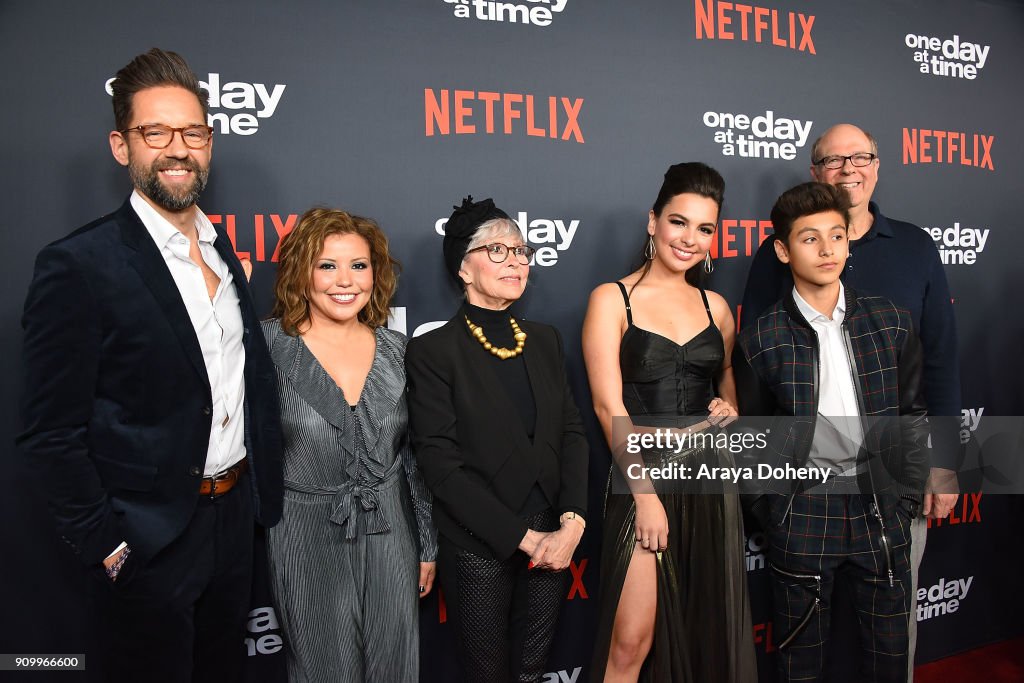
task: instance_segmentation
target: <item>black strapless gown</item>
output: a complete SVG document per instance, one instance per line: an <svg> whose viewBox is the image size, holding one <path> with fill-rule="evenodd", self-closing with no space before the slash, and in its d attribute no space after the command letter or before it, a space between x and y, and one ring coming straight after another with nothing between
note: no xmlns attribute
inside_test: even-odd
<svg viewBox="0 0 1024 683"><path fill-rule="evenodd" d="M639 680L654 683L756 683L757 677L745 564L742 516L738 495L718 489L707 493L658 493L669 521L669 546L657 562L658 596L654 640ZM702 291L710 325L683 345L633 325L625 288L620 285L627 308L629 326L621 341L620 354L624 406L635 424L643 424L646 418L677 418L694 415L693 423L704 418L714 394L712 382L724 360L724 344ZM606 497L602 548L599 621L592 668L592 681L603 680L618 602L635 543L635 505L632 495L613 492L610 484ZM709 449L689 455L692 461L731 466L728 456Z"/></svg>

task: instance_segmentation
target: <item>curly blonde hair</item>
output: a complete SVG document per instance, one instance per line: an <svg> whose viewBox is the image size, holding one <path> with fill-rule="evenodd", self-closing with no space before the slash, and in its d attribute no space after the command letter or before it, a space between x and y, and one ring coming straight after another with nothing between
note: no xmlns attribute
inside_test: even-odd
<svg viewBox="0 0 1024 683"><path fill-rule="evenodd" d="M312 279L313 268L323 249L326 238L332 235L355 234L365 239L370 248L370 257L373 274L373 288L369 302L358 314L358 320L373 329L387 323L390 303L396 289L401 265L389 252L388 239L374 220L353 215L341 210L318 207L309 210L302 215L294 229L284 237L281 243L279 263L275 285L275 300L272 316L280 319L282 328L288 335L297 336L301 328L310 318L310 306L307 295Z"/></svg>

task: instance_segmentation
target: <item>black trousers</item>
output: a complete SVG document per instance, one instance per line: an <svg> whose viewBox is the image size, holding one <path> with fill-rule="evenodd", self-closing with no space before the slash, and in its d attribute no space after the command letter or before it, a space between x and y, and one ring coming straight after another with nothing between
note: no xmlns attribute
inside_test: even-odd
<svg viewBox="0 0 1024 683"><path fill-rule="evenodd" d="M559 616L569 585L569 573L528 568L529 557L519 550L507 561L483 558L460 548L441 536L439 546L439 576L444 590L449 621L455 630L459 661L465 681L476 683L495 683L539 681L543 677ZM552 532L559 526L556 514L549 509L527 520L531 529Z"/></svg>
<svg viewBox="0 0 1024 683"><path fill-rule="evenodd" d="M245 473L230 492L215 499L200 496L193 518L178 538L152 558L144 561L130 554L115 582L110 581L101 567L95 570L89 583L89 604L92 621L86 667L91 681L146 681L150 683L182 683L190 681L230 682L240 680L245 657L244 633L250 598L254 517L249 475Z"/></svg>

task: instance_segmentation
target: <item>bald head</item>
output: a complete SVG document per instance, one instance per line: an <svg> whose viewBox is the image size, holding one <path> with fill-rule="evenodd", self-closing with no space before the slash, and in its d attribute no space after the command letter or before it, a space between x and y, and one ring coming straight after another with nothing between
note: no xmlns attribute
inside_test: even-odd
<svg viewBox="0 0 1024 683"><path fill-rule="evenodd" d="M826 147L826 143L835 138L846 139L859 136L866 140L870 148L864 151L869 151L877 156L878 152L877 140L868 132L852 124L846 123L840 123L829 128L820 136L814 142L811 149L811 158L812 164L826 154L820 151Z"/></svg>
<svg viewBox="0 0 1024 683"><path fill-rule="evenodd" d="M870 224L869 204L876 185L880 163L877 157L877 143L869 133L854 125L843 123L829 128L812 146L812 163L810 169L812 179L832 185L848 192L851 202L851 238L856 240L858 229ZM836 157L840 167L830 169L824 164L815 163L827 157ZM852 157L857 156L860 164L866 154L872 155L866 165L856 166Z"/></svg>

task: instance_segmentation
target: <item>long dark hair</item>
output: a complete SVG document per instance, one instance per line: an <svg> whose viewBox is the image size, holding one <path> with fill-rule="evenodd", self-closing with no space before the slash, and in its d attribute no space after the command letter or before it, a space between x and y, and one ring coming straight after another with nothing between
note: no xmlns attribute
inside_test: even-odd
<svg viewBox="0 0 1024 683"><path fill-rule="evenodd" d="M652 207L655 216L659 218L666 205L678 194L690 193L711 199L716 203L720 212L724 199L725 182L720 173L702 162L685 162L670 166L664 176L664 181ZM643 263L640 276L631 289L636 287L649 272L651 267L651 260L647 258L648 239L644 239L640 254ZM703 267L695 266L687 270L684 277L690 285L699 286L704 276Z"/></svg>

